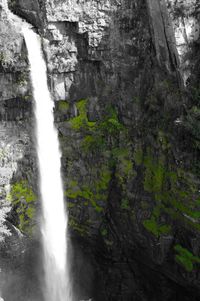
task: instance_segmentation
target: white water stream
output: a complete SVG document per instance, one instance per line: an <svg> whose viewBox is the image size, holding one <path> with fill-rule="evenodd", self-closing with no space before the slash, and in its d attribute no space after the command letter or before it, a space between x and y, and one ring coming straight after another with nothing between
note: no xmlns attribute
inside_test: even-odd
<svg viewBox="0 0 200 301"><path fill-rule="evenodd" d="M45 281L46 281L45 295L46 301L71 301L70 284L68 271L66 262L67 256L67 242L66 238L67 230L67 222L66 209L64 205L64 200L61 173L60 153L57 132L54 125L53 109L54 105L48 89L47 80L46 65L42 54L40 37L31 29L24 25L22 30L28 51L28 56L30 65L31 79L35 103L36 131L40 176L40 188L43 210L43 215L42 232L43 238L44 260Z"/></svg>
<svg viewBox="0 0 200 301"><path fill-rule="evenodd" d="M41 39L31 28L31 26L10 12L6 0L0 0L3 6L7 18L20 30L24 36L28 52L28 56L30 65L30 72L34 98L35 102L34 108L36 123L36 128L37 148L39 165L40 179L40 189L42 204L43 214L41 230L43 241L45 282L44 293L45 301L72 301L72 298L70 286L69 269L67 265L67 220L66 209L64 203L64 199L61 175L61 168L59 144L57 132L54 125L54 119L53 112L54 104L48 89L46 66L41 47Z"/></svg>

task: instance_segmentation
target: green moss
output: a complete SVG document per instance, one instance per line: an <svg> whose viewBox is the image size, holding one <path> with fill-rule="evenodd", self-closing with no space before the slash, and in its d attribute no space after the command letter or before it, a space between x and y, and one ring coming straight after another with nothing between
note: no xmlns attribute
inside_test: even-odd
<svg viewBox="0 0 200 301"><path fill-rule="evenodd" d="M171 148L171 144L170 144L166 135L163 131L160 130L158 133L158 141L160 144L163 151L166 151Z"/></svg>
<svg viewBox="0 0 200 301"><path fill-rule="evenodd" d="M137 165L141 165L143 161L143 152L141 147L137 147L134 152L134 160L136 164Z"/></svg>
<svg viewBox="0 0 200 301"><path fill-rule="evenodd" d="M158 222L157 222L155 217L151 217L153 218L144 221L143 224L146 229L150 232L157 237L159 237L161 235L165 234L169 234L171 231L171 226L163 224L159 225Z"/></svg>
<svg viewBox="0 0 200 301"><path fill-rule="evenodd" d="M90 202L90 203L94 208L99 213L103 211L103 208L98 204L103 202L101 201L106 201L108 190L109 183L111 178L111 174L109 170L104 166L99 172L99 175L97 179L93 179L90 183L84 184L79 184L79 186L77 181L71 181L68 186L68 188L65 192L65 194L68 198L73 199L80 199L85 200Z"/></svg>
<svg viewBox="0 0 200 301"><path fill-rule="evenodd" d="M190 218L195 228L198 226L194 224L199 222L198 221L200 217L200 209L198 200L199 198L199 193L198 188L194 182L190 179L188 175L182 172L181 173L181 178L180 175L180 170L177 175L177 177L170 178L171 182L171 190L169 191L165 191L162 196L164 206L171 209L171 210L168 210L172 217L172 210L175 210L174 211L174 215L181 215L188 225L188 218ZM183 186L185 190L181 190L181 186ZM178 179L174 182L173 182L175 178Z"/></svg>
<svg viewBox="0 0 200 301"><path fill-rule="evenodd" d="M80 100L77 104L76 103L79 114L78 116L71 119L70 122L73 129L77 131L85 129L86 130L88 130L94 127L95 127L96 123L95 122L91 122L88 120L87 113L87 100Z"/></svg>
<svg viewBox="0 0 200 301"><path fill-rule="evenodd" d="M126 210L130 210L130 207L129 200L125 199L122 199L121 202L121 209Z"/></svg>
<svg viewBox="0 0 200 301"><path fill-rule="evenodd" d="M175 260L188 272L192 272L194 268L194 264L200 264L200 257L194 255L187 249L182 247L181 245L177 244L174 248L177 253L179 253L175 256Z"/></svg>
<svg viewBox="0 0 200 301"><path fill-rule="evenodd" d="M22 181L14 183L11 188L8 198L16 207L17 208L16 210L18 214L19 218L19 222L18 226L20 230L25 232L31 234L33 225L34 225L35 211L36 213L35 206L35 202L37 198L29 184L26 180L22 180Z"/></svg>
<svg viewBox="0 0 200 301"><path fill-rule="evenodd" d="M136 172L134 171L132 159L130 150L129 149L127 145L127 148L113 148L112 151L112 159L114 163L114 165L116 169L115 175L121 185L122 185L127 182L130 178L132 179L136 176Z"/></svg>
<svg viewBox="0 0 200 301"><path fill-rule="evenodd" d="M128 175L133 169L133 165L131 160L126 158L124 158L123 160L122 158L121 164L122 162L123 169L125 174Z"/></svg>
<svg viewBox="0 0 200 301"><path fill-rule="evenodd" d="M170 170L167 164L166 153L159 154L156 158L148 148L146 155L144 155L143 163L144 167L144 190L151 194L154 199L155 204L150 221L145 222L146 229L149 229L153 233L158 234L156 223L159 223L160 216L164 213L169 215L174 220L178 219L184 222L185 226L200 230L198 223L200 216L200 204L198 204L199 194L198 188L194 180L193 176L187 173L182 169ZM155 214L156 210L158 214Z"/></svg>
<svg viewBox="0 0 200 301"><path fill-rule="evenodd" d="M35 201L36 200L36 196L26 180L22 180L22 181L14 183L11 188L10 195L11 201L15 204L17 204L21 202L23 198L26 202L27 203L31 203Z"/></svg>
<svg viewBox="0 0 200 301"><path fill-rule="evenodd" d="M84 99L80 100L76 103L76 104L78 111L79 109L79 114L81 115L85 115L86 113L86 109L88 100Z"/></svg>
<svg viewBox="0 0 200 301"><path fill-rule="evenodd" d="M150 204L149 203L145 201L141 201L140 205L143 210L148 210L150 208Z"/></svg>
<svg viewBox="0 0 200 301"><path fill-rule="evenodd" d="M103 119L99 125L100 132L101 131L107 133L107 135L115 136L119 134L119 132L124 130L125 128L121 122L119 120L117 112L114 107L109 107L108 110L107 116Z"/></svg>
<svg viewBox="0 0 200 301"><path fill-rule="evenodd" d="M94 185L96 192L98 192L107 190L111 179L111 171L106 167L108 166L103 166L101 170L100 169L99 178L98 180L94 181Z"/></svg>
<svg viewBox="0 0 200 301"><path fill-rule="evenodd" d="M86 235L88 232L88 225L83 224L79 224L75 218L70 217L69 222L69 227L73 229L73 230L77 232L82 236Z"/></svg>
<svg viewBox="0 0 200 301"><path fill-rule="evenodd" d="M131 160L130 159L129 149L127 148L116 148L112 150L112 154L115 161L118 165L122 175L128 176L128 174L132 171L133 167L133 164Z"/></svg>
<svg viewBox="0 0 200 301"><path fill-rule="evenodd" d="M119 151L118 142L118 138L120 134L124 129L123 124L119 121L117 113L114 108L110 107L106 110L106 115L102 119L97 122L89 122L87 115L87 100L80 100L77 104L79 115L76 117L70 120L73 130L79 131L83 136L81 144L82 149L85 155L93 153L93 155L98 154L103 157L109 153L110 158L108 162L111 169L116 163L116 159L117 155L114 153L114 149ZM126 173L128 173L132 166L131 161L124 157L122 164ZM122 156L118 154L118 160L120 156L122 161Z"/></svg>
<svg viewBox="0 0 200 301"><path fill-rule="evenodd" d="M102 228L101 231L101 235L105 237L106 235L107 237L108 232L106 228Z"/></svg>
<svg viewBox="0 0 200 301"><path fill-rule="evenodd" d="M189 208L184 204L180 201L175 200L171 200L171 204L174 205L172 206L181 212L184 213L189 216L195 219L199 219L200 217L200 211L195 211Z"/></svg>
<svg viewBox="0 0 200 301"><path fill-rule="evenodd" d="M35 215L35 213L36 211L34 207L29 207L28 209L27 207L26 213L28 217L28 218L33 219Z"/></svg>
<svg viewBox="0 0 200 301"><path fill-rule="evenodd" d="M69 203L73 204L73 200L82 206L92 205L96 212L103 212L108 197L111 178L115 177L122 190L122 209L126 211L129 207L126 196L128 183L136 176L133 167L133 156L127 130L121 122L116 109L114 106L109 106L102 112L102 118L100 118L95 122L89 122L87 112L88 100L81 100L76 103L78 112L78 116L70 119L72 134L73 136L73 131L79 132L80 142L78 140L78 147L81 152L81 160L85 160L87 171L88 171L86 177L84 177L80 174L75 175L69 172L68 179L73 180L67 184L66 195L69 199ZM71 158L71 154L68 154L67 158Z"/></svg>
<svg viewBox="0 0 200 301"><path fill-rule="evenodd" d="M98 146L105 143L104 139L112 136L115 137L123 130L126 130L122 124L119 120L118 115L114 107L108 107L106 111L106 115L102 119L97 122L92 122L88 120L87 111L87 100L79 100L76 105L78 110L78 116L75 117L70 120L71 125L73 130L80 131L86 130L90 133L84 138L83 147L87 148L88 150L90 146L93 147L94 145Z"/></svg>
<svg viewBox="0 0 200 301"><path fill-rule="evenodd" d="M2 52L0 52L0 64L3 65L6 61L6 57L4 53Z"/></svg>
<svg viewBox="0 0 200 301"><path fill-rule="evenodd" d="M85 153L98 152L105 150L106 142L103 136L93 134L91 135L86 135L83 139L82 143L81 144L82 148Z"/></svg>
<svg viewBox="0 0 200 301"><path fill-rule="evenodd" d="M24 86L22 85L26 84L27 81L26 78L27 77L25 73L21 72L17 73L17 79L16 77L17 83L19 86Z"/></svg>
<svg viewBox="0 0 200 301"><path fill-rule="evenodd" d="M146 169L145 171L144 184L144 189L149 192L154 193L160 193L162 190L163 183L165 179L166 171L164 164L164 160L161 156L159 159L159 161L154 160L152 156L148 154L147 154L144 159L144 165Z"/></svg>
<svg viewBox="0 0 200 301"><path fill-rule="evenodd" d="M80 189L78 186L78 182L74 180L71 180L68 186L69 186L69 190L68 188L65 192L65 196L66 196L72 199L76 199L79 195Z"/></svg>
<svg viewBox="0 0 200 301"><path fill-rule="evenodd" d="M67 204L67 208L70 209L75 207L76 205L76 204L68 200Z"/></svg>
<svg viewBox="0 0 200 301"><path fill-rule="evenodd" d="M62 100L58 102L58 110L62 112L63 113L67 113L69 109L69 103L66 101Z"/></svg>
<svg viewBox="0 0 200 301"><path fill-rule="evenodd" d="M26 102L30 101L31 100L31 96L29 95L23 95L25 96L21 96L21 99Z"/></svg>

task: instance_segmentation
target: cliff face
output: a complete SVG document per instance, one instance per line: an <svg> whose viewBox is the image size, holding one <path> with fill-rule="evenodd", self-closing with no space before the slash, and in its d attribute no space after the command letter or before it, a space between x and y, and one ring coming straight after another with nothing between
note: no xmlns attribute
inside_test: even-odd
<svg viewBox="0 0 200 301"><path fill-rule="evenodd" d="M198 99L199 91L197 83L199 74L194 63L190 73L191 83L185 88L182 68L184 59L178 54L171 20L164 0L139 0L63 1L59 0L33 1L16 0L9 3L12 10L33 24L43 38L43 47L48 69L49 86L55 101L55 118L59 133L62 152L62 163L66 200L68 205L70 229L74 255L72 269L77 300L91 297L97 300L197 300L200 294L198 281L199 275L199 192ZM37 199L36 171L34 144L29 119L32 118L30 85L28 75L26 50L23 39L1 10L1 74L0 78L2 90L0 112L6 134L18 150L19 139L23 146L20 150L20 158L15 158L16 150L11 153L12 160L18 163L18 168L13 176L14 168L6 183L13 177L11 190L13 209L9 220L23 231L37 238L37 231L33 231L33 226L36 222L35 215L27 216L26 207L22 206L20 197L32 197L32 207ZM179 19L172 0L169 10L175 27ZM194 61L198 60L198 37L187 50L196 53ZM194 4L194 11L199 9Z"/></svg>

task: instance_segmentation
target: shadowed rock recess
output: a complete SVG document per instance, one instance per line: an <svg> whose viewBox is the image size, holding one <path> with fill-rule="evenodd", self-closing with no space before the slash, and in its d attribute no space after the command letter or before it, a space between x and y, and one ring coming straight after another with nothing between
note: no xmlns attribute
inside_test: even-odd
<svg viewBox="0 0 200 301"><path fill-rule="evenodd" d="M9 0L9 6L12 11L29 22L42 37L43 49L47 65L49 85L55 104L55 120L58 130L62 154L62 170L66 201L69 213L69 223L73 257L71 270L75 300L112 301L191 301L200 300L200 106L200 41L199 34L200 8L198 1L144 0ZM7 229L0 251L1 255L0 264L2 280L0 290L6 301L42 301L40 278L41 254L39 225L40 207L37 184L38 175L33 128L35 124L32 111L32 96L26 47L21 34L7 18L0 1L0 199L1 208L9 207L3 227Z"/></svg>

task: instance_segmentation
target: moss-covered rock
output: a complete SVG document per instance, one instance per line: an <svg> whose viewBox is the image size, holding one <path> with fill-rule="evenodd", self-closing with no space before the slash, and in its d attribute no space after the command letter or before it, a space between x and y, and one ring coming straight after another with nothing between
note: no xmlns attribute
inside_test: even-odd
<svg viewBox="0 0 200 301"><path fill-rule="evenodd" d="M178 244L174 246L174 248L177 253L177 255L175 255L175 258L178 263L179 264L188 272L192 272L194 269L194 265L200 264L200 257L196 256L187 249Z"/></svg>
<svg viewBox="0 0 200 301"><path fill-rule="evenodd" d="M17 214L18 218L16 226L23 232L27 234L32 234L34 229L34 227L36 220L36 203L37 197L32 188L29 184L27 180L21 180L21 181L13 183L11 186L10 192L7 198L13 205Z"/></svg>

